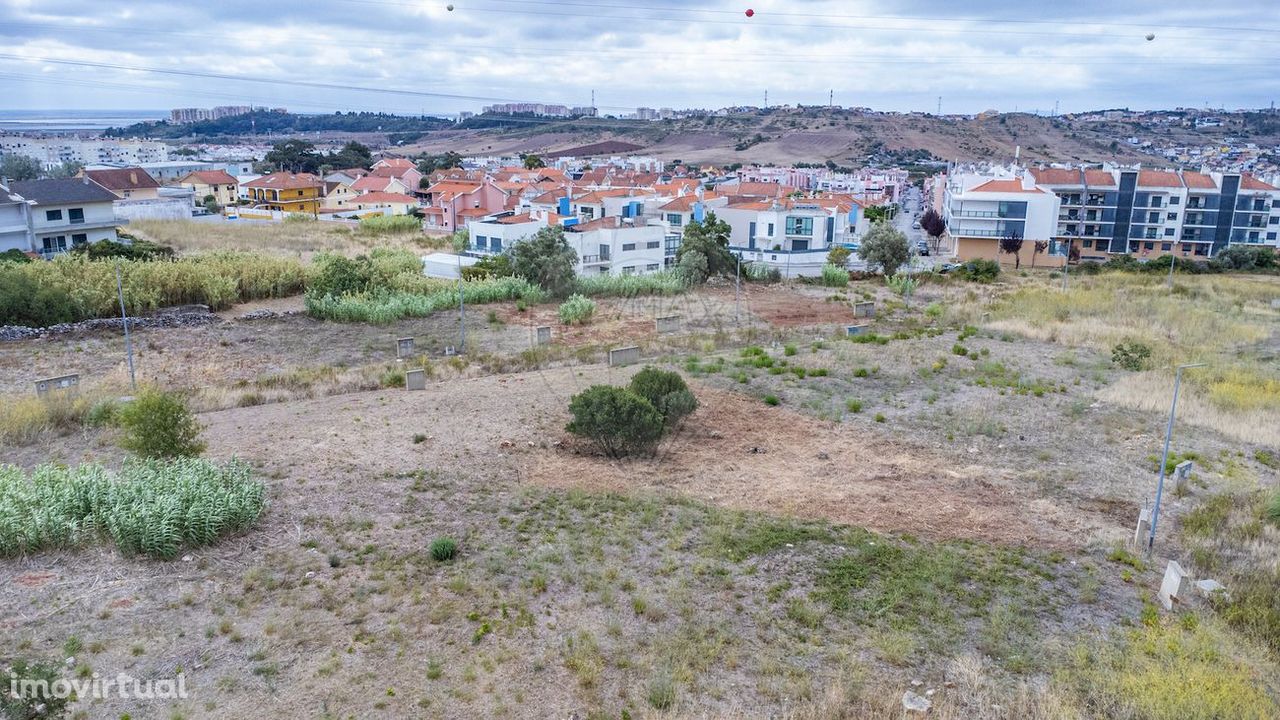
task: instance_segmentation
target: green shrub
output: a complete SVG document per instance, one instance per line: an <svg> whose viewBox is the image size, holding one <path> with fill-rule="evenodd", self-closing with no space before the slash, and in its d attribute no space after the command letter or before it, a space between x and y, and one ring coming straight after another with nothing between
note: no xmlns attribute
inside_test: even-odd
<svg viewBox="0 0 1280 720"><path fill-rule="evenodd" d="M789 344L784 346L784 355L789 357L797 354L797 348L794 344Z"/></svg>
<svg viewBox="0 0 1280 720"><path fill-rule="evenodd" d="M88 243L74 247L70 252L92 259L102 259L115 258L133 260L151 260L172 259L175 254L173 248L138 239L134 239L128 243L105 240L92 243Z"/></svg>
<svg viewBox="0 0 1280 720"><path fill-rule="evenodd" d="M598 384L572 397L569 408L573 419L567 426L567 431L593 440L607 456L616 458L651 451L662 436L664 425L662 414L646 399L626 389Z"/></svg>
<svg viewBox="0 0 1280 720"><path fill-rule="evenodd" d="M590 321L596 308L595 302L580 294L574 294L559 306L558 312L560 321L566 325L577 323L584 324Z"/></svg>
<svg viewBox="0 0 1280 720"><path fill-rule="evenodd" d="M399 368L389 368L380 375L379 382L380 386L384 388L396 388L405 386L405 372Z"/></svg>
<svg viewBox="0 0 1280 720"><path fill-rule="evenodd" d="M772 394L764 396L763 401L768 405L772 406L776 406L780 404L780 399L775 395Z"/></svg>
<svg viewBox="0 0 1280 720"><path fill-rule="evenodd" d="M697 401L680 375L671 371L666 371L651 367L646 367L634 375L629 386L630 391L650 402L653 407L662 415L664 426L670 428L678 425L681 420L697 409Z"/></svg>
<svg viewBox="0 0 1280 720"><path fill-rule="evenodd" d="M952 350L953 354L960 356L966 356L969 354L969 350L963 345L959 343L953 344Z"/></svg>
<svg viewBox="0 0 1280 720"><path fill-rule="evenodd" d="M669 674L660 673L649 680L646 691L646 698L651 707L660 711L668 710L674 705L676 697L676 688Z"/></svg>
<svg viewBox="0 0 1280 720"><path fill-rule="evenodd" d="M1280 526L1280 491L1276 491L1272 496L1265 506L1264 511L1265 518L1275 525Z"/></svg>
<svg viewBox="0 0 1280 720"><path fill-rule="evenodd" d="M102 427L114 425L118 422L120 407L117 401L113 399L103 399L93 404L85 415L84 424L90 427Z"/></svg>
<svg viewBox="0 0 1280 720"><path fill-rule="evenodd" d="M821 272L821 282L823 286L830 287L847 287L849 280L849 276L848 272L844 267L829 263L823 265Z"/></svg>
<svg viewBox="0 0 1280 720"><path fill-rule="evenodd" d="M414 232L420 232L422 228L422 221L417 217L410 215L380 215L361 219L358 228L359 232L366 234L381 235L398 234Z"/></svg>
<svg viewBox="0 0 1280 720"><path fill-rule="evenodd" d="M1143 343L1132 341L1115 345L1112 350L1112 362L1126 370L1137 371L1143 370L1147 365L1152 353L1151 348Z"/></svg>
<svg viewBox="0 0 1280 720"><path fill-rule="evenodd" d="M855 399L850 399L846 401L846 406L849 412L854 413L860 413L863 408L863 404L861 400Z"/></svg>
<svg viewBox="0 0 1280 720"><path fill-rule="evenodd" d="M0 262L8 262L25 264L32 262L32 258L27 255L22 251L15 248L0 252Z"/></svg>
<svg viewBox="0 0 1280 720"><path fill-rule="evenodd" d="M839 270L844 273L844 278L847 285L848 273L844 269L852 255L852 250L843 246L834 246L829 250L827 258L827 265L835 266Z"/></svg>
<svg viewBox="0 0 1280 720"><path fill-rule="evenodd" d="M981 259L975 259L964 263L957 269L956 274L963 279L971 282L990 283L997 279L1001 271L999 263L993 260Z"/></svg>
<svg viewBox="0 0 1280 720"><path fill-rule="evenodd" d="M39 718L63 718L75 698L71 696L60 697L52 691L53 683L63 679L60 666L55 663L33 662L24 659L10 660L0 656L0 665L8 670L4 679L5 690L0 696L0 717L16 720L35 720ZM36 683L28 686L35 692L12 692L10 688L21 689L24 682Z"/></svg>
<svg viewBox="0 0 1280 720"><path fill-rule="evenodd" d="M885 423L888 419L881 413L877 413L874 417L874 421L878 423Z"/></svg>
<svg viewBox="0 0 1280 720"><path fill-rule="evenodd" d="M308 314L316 318L342 322L369 322L377 324L386 324L408 317L425 317L439 311L458 307L458 291L455 282L439 282L415 277L414 282L426 281L417 288L410 290L374 290L369 292L343 296L323 295L309 291L304 299ZM466 305L479 305L518 299L534 303L543 301L543 293L522 278L504 277L461 282L463 298ZM405 282L399 276L393 280L397 285Z"/></svg>
<svg viewBox="0 0 1280 720"><path fill-rule="evenodd" d="M203 459L181 458L170 460L129 460L118 474L95 464L72 468L50 465L39 466L28 475L15 466L0 466L0 555L11 556L49 549L78 547L100 538L111 540L122 552L170 559L183 547L207 545L224 536L248 529L264 508L264 486L251 479L249 465L235 460L222 467Z"/></svg>
<svg viewBox="0 0 1280 720"><path fill-rule="evenodd" d="M576 293L590 297L636 297L650 295L673 295L683 292L686 288L685 280L678 271L663 271L654 273L625 275L595 274L578 276L575 286Z"/></svg>
<svg viewBox="0 0 1280 720"><path fill-rule="evenodd" d="M1280 459L1274 454L1265 450L1259 449L1254 452L1254 457L1257 462L1273 470L1280 470Z"/></svg>
<svg viewBox="0 0 1280 720"><path fill-rule="evenodd" d="M457 553L457 544L453 539L446 537L442 537L433 540L430 545L430 552L434 560L438 562L446 562L453 559Z"/></svg>
<svg viewBox="0 0 1280 720"><path fill-rule="evenodd" d="M152 458L167 458L197 456L204 450L205 444L199 440L200 427L181 396L148 387L119 411L119 424L125 430L120 444L141 457Z"/></svg>

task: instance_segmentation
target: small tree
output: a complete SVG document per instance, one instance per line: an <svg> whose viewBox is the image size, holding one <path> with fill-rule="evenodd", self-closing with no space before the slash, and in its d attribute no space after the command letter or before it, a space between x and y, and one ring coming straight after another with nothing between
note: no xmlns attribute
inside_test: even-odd
<svg viewBox="0 0 1280 720"><path fill-rule="evenodd" d="M1042 240L1034 241L1032 259L1032 267L1035 267L1036 260L1038 255L1045 252L1048 247L1048 242Z"/></svg>
<svg viewBox="0 0 1280 720"><path fill-rule="evenodd" d="M120 411L120 425L125 430L121 443L124 447L142 457L155 458L165 458L198 456L205 449L205 444L199 438L201 427L180 396L154 388L149 388L143 391Z"/></svg>
<svg viewBox="0 0 1280 720"><path fill-rule="evenodd" d="M204 207L209 213L214 214L218 213L221 209L214 195L210 194L203 197L202 203Z"/></svg>
<svg viewBox="0 0 1280 720"><path fill-rule="evenodd" d="M569 245L565 237L563 227L549 226L541 229L532 236L515 244L510 251L512 269L515 275L523 278L547 291L555 297L567 297L573 290L576 283L575 270L578 258L577 254Z"/></svg>
<svg viewBox="0 0 1280 720"><path fill-rule="evenodd" d="M635 394L649 401L662 415L665 427L672 428L697 408L698 404L683 378L676 372L666 371L651 367L645 367L632 378L629 388Z"/></svg>
<svg viewBox="0 0 1280 720"><path fill-rule="evenodd" d="M23 155L10 154L0 157L0 177L12 180L20 181L36 179L40 175L41 169L40 163L34 159Z"/></svg>
<svg viewBox="0 0 1280 720"><path fill-rule="evenodd" d="M838 267L843 268L847 265L848 261L852 254L851 250L843 246L835 246L830 249L827 258L827 263Z"/></svg>
<svg viewBox="0 0 1280 720"><path fill-rule="evenodd" d="M530 154L523 157L523 165L525 169L530 170L543 168L547 167L545 163L537 154Z"/></svg>
<svg viewBox="0 0 1280 720"><path fill-rule="evenodd" d="M677 263L682 262L686 253L697 252L706 257L706 273L697 281L702 282L711 275L732 276L735 270L736 258L727 248L731 229L727 222L718 219L714 213L708 213L703 221L692 221L685 228L681 244L677 251Z"/></svg>
<svg viewBox="0 0 1280 720"><path fill-rule="evenodd" d="M929 237L931 250L936 254L939 250L941 236L945 233L947 229L945 221L940 214L931 207L925 211L920 220L921 227Z"/></svg>
<svg viewBox="0 0 1280 720"><path fill-rule="evenodd" d="M888 222L876 222L863 240L858 250L859 257L870 265L878 266L886 277L894 275L900 267L908 262L910 255L910 248L906 235L894 228Z"/></svg>
<svg viewBox="0 0 1280 720"><path fill-rule="evenodd" d="M598 384L572 397L569 408L573 420L565 427L570 433L592 439L607 456L617 458L643 452L651 452L661 437L664 429L663 417L652 403L627 389Z"/></svg>
<svg viewBox="0 0 1280 720"><path fill-rule="evenodd" d="M1024 241L1022 236L1018 233L1014 231L1009 231L999 239L999 248L1000 252L1013 254L1015 262L1015 269L1020 269L1020 253Z"/></svg>

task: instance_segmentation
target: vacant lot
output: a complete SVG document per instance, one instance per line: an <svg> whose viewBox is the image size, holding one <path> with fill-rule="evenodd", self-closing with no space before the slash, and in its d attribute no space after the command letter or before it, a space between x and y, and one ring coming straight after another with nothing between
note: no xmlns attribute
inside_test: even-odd
<svg viewBox="0 0 1280 720"><path fill-rule="evenodd" d="M55 661L71 676L186 677L191 696L183 701L109 700L77 704L84 717L797 717L900 717L905 690L928 696L940 718L1274 717L1277 640L1265 624L1267 602L1214 609L1199 604L1166 614L1152 603L1167 558L1249 593L1280 545L1280 534L1255 504L1276 487L1277 443L1239 431L1246 423L1280 427L1280 403L1267 398L1280 314L1269 308L1280 282L1192 277L1171 295L1143 277L1078 278L1065 314L1039 315L1060 291L1040 277L1014 277L992 286L930 284L907 304L871 281L841 289L749 286L737 303L732 285L669 298L604 300L592 324L568 329L553 322L554 306L468 308L468 356L445 359L439 349L458 332L455 312L379 327L272 317L135 334L143 378L193 394L211 459L246 459L269 485L268 512L249 533L167 563L96 549L9 558L0 567L0 634L7 656ZM564 431L569 397L596 383L624 384L635 370L601 364L605 349L624 343L688 378L701 406L650 458L610 461ZM47 366L84 372L87 394L125 391L120 337L97 334L0 344L5 390L15 400ZM1188 412L1180 417L1172 449L1198 466L1187 493L1167 495L1155 558L1149 562L1122 550L1140 507L1152 494L1171 378L1162 365L1192 354L1215 365L1185 389ZM116 429L72 426L4 447L4 459L30 468L46 460L123 462ZM873 337L843 338L854 300L877 299ZM1129 371L1112 362L1111 345L1122 340L1152 347L1147 367ZM432 369L426 392L404 392L398 371L418 364ZM397 364L393 339L413 335L423 356ZM428 547L441 536L458 541L458 557L437 562ZM1134 303L1147 303L1158 323L1121 322ZM530 327L552 325L553 344L532 348ZM681 315L681 330L659 336L653 318ZM1262 399L1240 400L1230 383L1242 384ZM1216 329L1202 326L1198 308L1214 313Z"/></svg>

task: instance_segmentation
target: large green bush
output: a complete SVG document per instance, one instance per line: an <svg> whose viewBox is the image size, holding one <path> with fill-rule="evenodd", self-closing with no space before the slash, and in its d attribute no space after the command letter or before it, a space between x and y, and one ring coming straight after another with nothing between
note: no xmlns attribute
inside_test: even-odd
<svg viewBox="0 0 1280 720"><path fill-rule="evenodd" d="M577 253L569 246L562 227L552 226L540 230L532 236L515 244L510 251L512 269L516 275L541 288L555 297L566 297L573 291L576 279L575 270L578 260Z"/></svg>
<svg viewBox="0 0 1280 720"><path fill-rule="evenodd" d="M649 401L626 389L607 385L595 385L574 396L568 406L573 419L567 426L567 431L593 440L607 456L617 458L652 451L663 434L664 426L662 415Z"/></svg>
<svg viewBox="0 0 1280 720"><path fill-rule="evenodd" d="M649 401L662 416L665 428L675 427L682 419L696 410L698 404L683 378L678 373L646 366L633 377L629 387L630 391Z"/></svg>
<svg viewBox="0 0 1280 720"><path fill-rule="evenodd" d="M166 458L198 456L206 446L200 439L200 426L181 396L148 387L118 412L118 422L124 432L121 445L142 457L151 458Z"/></svg>
<svg viewBox="0 0 1280 720"><path fill-rule="evenodd" d="M263 484L251 479L249 465L235 460L222 466L200 459L185 458L166 461L153 460L129 462L117 473L92 463L74 468L42 464L29 474L14 466L0 466L0 556L13 556L49 549L78 547L102 539L110 539L122 552L170 559L183 548L210 544L225 536L246 530L259 516L265 504Z"/></svg>
<svg viewBox="0 0 1280 720"><path fill-rule="evenodd" d="M458 308L457 282L444 282L424 278L417 289L377 291L337 297L330 295L321 296L308 292L305 298L305 306L310 316L334 321L385 324L407 317L424 317L444 309ZM505 277L484 280L464 281L461 285L465 305L477 305L519 299L531 303L543 302L545 296L540 289L520 277ZM401 278L396 278L396 285L400 285Z"/></svg>
<svg viewBox="0 0 1280 720"><path fill-rule="evenodd" d="M849 279L848 271L841 265L826 263L821 270L821 281L824 286L831 287L844 287L848 285Z"/></svg>
<svg viewBox="0 0 1280 720"><path fill-rule="evenodd" d="M975 259L963 263L956 272L959 277L967 281L983 283L989 283L995 281L1000 273L1000 264L994 260L982 259Z"/></svg>

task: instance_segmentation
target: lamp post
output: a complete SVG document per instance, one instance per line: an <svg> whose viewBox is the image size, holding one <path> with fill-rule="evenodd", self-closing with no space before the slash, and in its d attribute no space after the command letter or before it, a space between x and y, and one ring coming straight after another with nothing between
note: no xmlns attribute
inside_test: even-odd
<svg viewBox="0 0 1280 720"><path fill-rule="evenodd" d="M1160 461L1159 474L1155 502L1153 509L1147 551L1148 556L1151 554L1156 534L1164 482L1171 438L1175 417L1177 401L1179 396L1181 376L1185 369L1204 367L1207 363L1194 363L1177 366L1175 376L1175 385L1167 427L1162 456Z"/></svg>
<svg viewBox="0 0 1280 720"><path fill-rule="evenodd" d="M1176 259L1176 255L1173 249L1173 245L1171 242L1170 257L1171 258L1167 285L1169 289L1173 289L1173 277Z"/></svg>
<svg viewBox="0 0 1280 720"><path fill-rule="evenodd" d="M128 366L132 391L136 393L137 389L132 345L129 327L129 321L126 310L122 287L121 269L118 261L115 268L115 273L117 281L117 288L126 345Z"/></svg>

